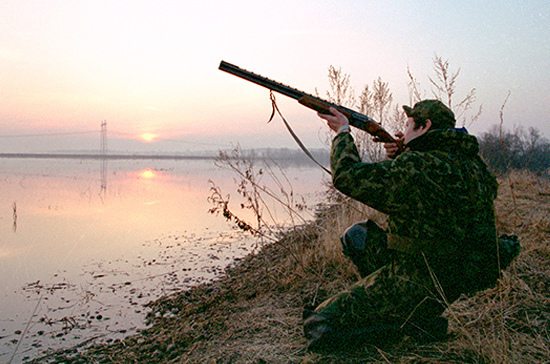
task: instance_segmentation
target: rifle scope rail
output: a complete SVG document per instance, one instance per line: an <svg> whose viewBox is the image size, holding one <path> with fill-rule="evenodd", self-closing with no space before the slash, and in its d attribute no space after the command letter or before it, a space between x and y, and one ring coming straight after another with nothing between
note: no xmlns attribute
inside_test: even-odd
<svg viewBox="0 0 550 364"><path fill-rule="evenodd" d="M221 61L219 69L249 81L265 87L273 91L275 91L289 97L293 98L297 100L304 96L307 96L312 98L316 98L315 96L311 95L292 87L283 84L260 75L250 71L248 71L237 66L226 62L225 61Z"/></svg>

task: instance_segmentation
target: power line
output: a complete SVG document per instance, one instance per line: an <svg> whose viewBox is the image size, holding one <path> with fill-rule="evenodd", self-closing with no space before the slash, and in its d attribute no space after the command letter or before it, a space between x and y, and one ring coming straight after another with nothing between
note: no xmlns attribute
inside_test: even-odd
<svg viewBox="0 0 550 364"><path fill-rule="evenodd" d="M92 131L70 132L62 132L50 133L30 134L26 134L4 135L0 135L0 138L15 138L34 137L55 136L70 135L89 134L93 133L97 133L100 131L94 130L96 131Z"/></svg>
<svg viewBox="0 0 550 364"><path fill-rule="evenodd" d="M103 141L105 139L106 144L106 134L104 138L103 136L104 130L87 130L89 131L69 132L41 133L33 134L20 134L4 135L0 135L0 138L4 139L17 138L47 137L61 136L76 135L91 134L100 133ZM163 138L159 138L155 143L164 142L168 142L172 143L194 145L198 145L223 148L230 148L235 147L235 145L218 143L213 143L193 141L189 141L178 139ZM126 136L135 136L135 133L120 132L114 131L110 131L110 135L111 134Z"/></svg>

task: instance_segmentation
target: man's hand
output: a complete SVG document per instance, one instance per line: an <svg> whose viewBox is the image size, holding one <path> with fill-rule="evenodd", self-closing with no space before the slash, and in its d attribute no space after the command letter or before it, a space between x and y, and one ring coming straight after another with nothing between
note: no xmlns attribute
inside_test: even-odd
<svg viewBox="0 0 550 364"><path fill-rule="evenodd" d="M400 150L397 144L398 143L384 143L384 147L386 151L386 157L390 159L394 159L399 155L402 150ZM395 134L396 138L401 141L403 140L404 134L401 132L399 132Z"/></svg>
<svg viewBox="0 0 550 364"><path fill-rule="evenodd" d="M331 115L318 113L318 116L323 119L327 121L328 126L334 131L337 132L341 127L345 126L349 126L349 121L347 117L336 109L337 108L331 107L330 107L329 111L333 114Z"/></svg>

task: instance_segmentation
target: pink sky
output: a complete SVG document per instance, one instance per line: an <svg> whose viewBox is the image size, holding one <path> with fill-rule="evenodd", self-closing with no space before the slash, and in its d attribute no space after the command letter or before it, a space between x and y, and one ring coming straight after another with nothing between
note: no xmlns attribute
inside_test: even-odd
<svg viewBox="0 0 550 364"><path fill-rule="evenodd" d="M84 136L63 141L61 137L23 138L25 134L98 131L102 121L107 121L113 148L118 137L126 138L149 133L181 144L172 143L170 148L183 149L194 144L261 146L272 143L276 146L295 146L280 123L264 125L271 111L267 91L217 70L221 59L310 92L327 90L327 67L334 65L350 75L357 91L379 77L390 84L396 104L408 104L407 67L425 87L426 97L431 97L428 75L433 77L432 60L435 54L449 60L453 70L460 70L457 99L475 87L484 111L479 123L472 130L478 133L499 122L499 112L509 90L510 97L505 109L505 125L537 126L547 137L550 133L548 125L550 85L549 8L545 1L508 1L495 7L474 1L415 4L406 1L386 2L356 0L341 2L280 1L276 5L252 0L191 2L157 1L23 1L7 0L0 6L0 143L7 152L14 148L63 149L83 144ZM314 114L279 96L285 114L312 147L323 147L323 125ZM99 143L99 134L88 141L90 147Z"/></svg>

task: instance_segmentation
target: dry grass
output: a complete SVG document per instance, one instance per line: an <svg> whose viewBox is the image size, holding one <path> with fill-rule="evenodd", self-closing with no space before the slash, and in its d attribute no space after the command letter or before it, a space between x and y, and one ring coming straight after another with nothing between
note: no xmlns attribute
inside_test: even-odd
<svg viewBox="0 0 550 364"><path fill-rule="evenodd" d="M267 246L258 254L245 258L217 281L152 302L151 327L140 334L112 344L90 347L84 355L66 352L53 358L58 361L85 363L314 363L550 363L550 227L550 189L548 181L518 172L502 180L496 208L499 232L514 233L520 230L522 249L520 255L504 273L496 287L455 302L447 311L451 334L448 340L427 345L418 345L407 339L393 347L363 346L354 351L319 354L308 352L301 328L301 314L304 306L315 304L353 282L357 277L355 270L340 252L338 237L346 227L372 213L355 204L330 209L314 224L297 228L278 242Z"/></svg>

